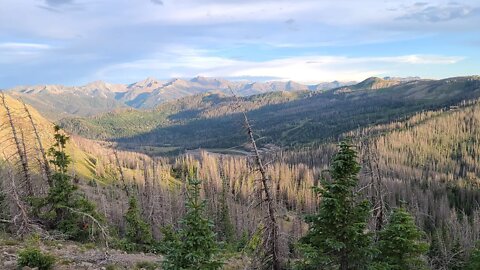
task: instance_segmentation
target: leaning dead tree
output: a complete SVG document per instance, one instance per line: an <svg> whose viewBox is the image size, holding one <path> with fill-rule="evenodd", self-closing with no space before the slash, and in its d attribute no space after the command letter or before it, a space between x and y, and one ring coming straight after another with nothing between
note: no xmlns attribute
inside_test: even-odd
<svg viewBox="0 0 480 270"><path fill-rule="evenodd" d="M23 146L25 142L22 142L18 136L18 132L15 125L10 108L7 104L6 99L4 93L1 93L0 95L8 120L8 121L12 134L20 161L22 171L24 179L26 185L27 193L30 197L34 195L32 182L31 181L31 177L29 171L29 166L28 161L27 154Z"/></svg>
<svg viewBox="0 0 480 270"><path fill-rule="evenodd" d="M270 186L270 181L264 164L259 152L252 127L250 123L245 110L242 110L243 118L249 141L250 142L255 163L260 174L260 179L264 196L262 203L265 203L267 208L267 214L264 226L262 244L263 253L260 259L260 269L266 269L279 270L281 267L279 255L279 228L276 217L276 206ZM241 106L240 101L233 89L229 89L237 102L237 107Z"/></svg>
<svg viewBox="0 0 480 270"><path fill-rule="evenodd" d="M51 172L48 159L40 137L32 116L26 104L22 101L23 106L31 125L34 132L35 137L41 156L42 159L41 164L42 169L44 173L44 177L46 181L50 187L53 187L53 182L51 176Z"/></svg>

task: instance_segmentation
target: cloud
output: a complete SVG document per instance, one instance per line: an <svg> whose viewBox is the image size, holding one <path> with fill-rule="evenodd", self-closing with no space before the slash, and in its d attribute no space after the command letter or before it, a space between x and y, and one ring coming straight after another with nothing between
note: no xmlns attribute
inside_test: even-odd
<svg viewBox="0 0 480 270"><path fill-rule="evenodd" d="M422 7L428 5L428 3L426 2L417 2L413 4L415 5L413 6Z"/></svg>
<svg viewBox="0 0 480 270"><path fill-rule="evenodd" d="M162 0L151 0L152 3L159 5L163 5L164 4Z"/></svg>
<svg viewBox="0 0 480 270"><path fill-rule="evenodd" d="M213 25L221 23L249 22L268 21L277 21L281 18L288 18L290 14L300 13L308 10L314 8L315 2L300 0L296 2L278 1L273 1L223 1L179 1L174 5L165 6L166 10L160 17L155 10L146 10L141 19L146 22L151 21L165 22L171 24L190 24Z"/></svg>
<svg viewBox="0 0 480 270"><path fill-rule="evenodd" d="M163 77L196 75L201 73L224 76L249 76L249 71L260 77L302 78L327 77L337 78L384 72L438 74L441 66L444 74L478 73L477 63L480 57L470 41L480 36L479 1L461 0L451 4L446 0L366 0L362 1L340 0L181 0L170 1L160 0L137 1L125 0L3 0L0 10L0 62L0 84L7 85L23 84L27 82L52 83L67 82L71 84L104 77L116 81L130 81L150 75L158 75ZM447 55L465 55L469 60L457 65L451 63L459 60ZM333 63L324 63L329 55L337 55ZM279 67L278 63L295 66L297 71L290 67ZM5 44L13 41L20 41L26 44ZM339 55L345 55L348 60L343 61ZM304 76L298 69L305 69ZM411 67L425 67L416 70Z"/></svg>
<svg viewBox="0 0 480 270"><path fill-rule="evenodd" d="M53 48L50 45L37 43L30 43L10 42L3 42L5 43L0 43L0 49L11 50L44 50Z"/></svg>
<svg viewBox="0 0 480 270"><path fill-rule="evenodd" d="M41 58L44 54L53 49L53 47L47 44L35 43L8 42L2 42L4 43L0 43L0 64L16 65L19 62L29 62Z"/></svg>
<svg viewBox="0 0 480 270"><path fill-rule="evenodd" d="M69 5L74 3L74 1L72 0L45 0L45 3L49 6L53 6L55 7L65 5Z"/></svg>
<svg viewBox="0 0 480 270"><path fill-rule="evenodd" d="M447 5L441 6L429 5L426 3L415 3L410 9L409 13L397 18L399 20L412 20L422 22L445 22L453 20L462 19L480 15L480 8L472 7L468 5L464 5L457 3L450 3Z"/></svg>
<svg viewBox="0 0 480 270"><path fill-rule="evenodd" d="M37 7L48 11L56 13L60 13L66 11L73 11L80 10L84 7L81 4L77 3L73 0L45 0L43 5L38 5Z"/></svg>
<svg viewBox="0 0 480 270"><path fill-rule="evenodd" d="M211 51L188 49L172 50L153 55L149 58L106 66L97 72L96 76L106 80L118 80L120 76L128 76L130 81L138 80L146 74L163 78L180 77L193 77L198 75L215 77L236 78L275 78L281 80L293 80L308 83L335 80L360 80L372 76L379 76L390 72L394 73L397 68L408 66L423 65L446 65L458 63L464 57L433 55L408 55L384 57L355 57L320 55L300 56L261 61L250 61L214 56Z"/></svg>

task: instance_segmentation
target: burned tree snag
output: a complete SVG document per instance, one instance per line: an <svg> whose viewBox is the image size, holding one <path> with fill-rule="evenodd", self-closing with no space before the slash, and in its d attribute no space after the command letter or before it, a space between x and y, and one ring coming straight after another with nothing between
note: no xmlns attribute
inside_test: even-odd
<svg viewBox="0 0 480 270"><path fill-rule="evenodd" d="M249 141L251 145L254 158L257 168L261 175L260 180L265 198L263 202L266 203L267 209L267 214L263 236L262 245L264 253L261 263L261 269L267 269L277 270L281 269L279 254L279 229L276 217L276 205L269 184L270 184L270 180L267 174L265 166L260 155L254 135L254 133L247 116L245 110L242 110L244 121ZM241 105L238 98L232 89L230 89L239 106Z"/></svg>
<svg viewBox="0 0 480 270"><path fill-rule="evenodd" d="M120 179L123 185L124 192L125 192L127 197L129 198L130 196L130 192L126 182L125 179L122 167L121 166L120 161L118 157L118 154L116 150L114 150L114 154L118 171L119 171L120 177Z"/></svg>
<svg viewBox="0 0 480 270"><path fill-rule="evenodd" d="M23 143L21 142L19 136L18 138L18 133L14 123L10 108L9 107L6 102L4 93L1 93L0 97L1 97L4 108L5 108L12 134L17 150L19 156L25 183L26 183L27 193L30 197L34 195L33 188L29 171L29 167L28 163L27 154L22 146Z"/></svg>
<svg viewBox="0 0 480 270"><path fill-rule="evenodd" d="M26 104L22 101L24 108L25 111L32 127L34 132L35 138L39 148L41 154L42 162L41 161L43 171L44 173L45 179L50 187L53 187L53 182L51 176L51 172L48 159L40 137L32 116Z"/></svg>
<svg viewBox="0 0 480 270"><path fill-rule="evenodd" d="M364 162L366 163L370 177L370 184L369 182L370 189L371 203L373 207L373 218L375 233L381 232L385 221L385 205L384 198L385 194L382 185L382 181L380 171L378 164L378 158L376 155L376 144L377 143L373 142L375 149L373 150L371 149L370 142L366 142L365 147Z"/></svg>

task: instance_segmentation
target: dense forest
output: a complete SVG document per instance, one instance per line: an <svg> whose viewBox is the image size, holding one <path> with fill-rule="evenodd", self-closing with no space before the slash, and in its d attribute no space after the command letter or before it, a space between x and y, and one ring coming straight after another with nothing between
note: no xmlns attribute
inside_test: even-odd
<svg viewBox="0 0 480 270"><path fill-rule="evenodd" d="M66 119L60 122L65 131L42 117L34 108L6 95L0 100L0 115L2 156L0 165L2 230L19 237L36 234L43 239L59 238L94 243L105 248L157 254L162 258L161 269L343 269L474 269L479 264L480 216L479 168L480 80L474 76L433 81L415 81L383 86L378 89L364 84L321 92L278 92L246 97L233 97L215 93L197 95L161 105L152 111L124 110L87 118ZM241 146L241 151L227 153L228 148ZM184 152L179 150L207 148Z"/></svg>

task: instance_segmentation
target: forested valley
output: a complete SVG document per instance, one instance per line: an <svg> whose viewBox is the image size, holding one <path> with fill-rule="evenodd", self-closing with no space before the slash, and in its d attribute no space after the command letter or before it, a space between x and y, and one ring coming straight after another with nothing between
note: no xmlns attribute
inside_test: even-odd
<svg viewBox="0 0 480 270"><path fill-rule="evenodd" d="M373 79L351 86L345 86L325 91L274 92L244 97L213 92L185 97L148 110L123 109L87 117L70 117L54 122L47 119L32 106L6 94L0 95L0 205L2 246L14 245L16 238L29 245L18 252L18 266L28 266L33 256L43 263L38 269L50 269L53 265L59 269L101 269L306 269L479 269L480 265L480 100L480 79L476 77L460 77L441 80L420 80L391 84ZM103 251L100 258L90 258L90 266L80 265L75 258L67 260L50 255L55 241L68 241ZM113 249L132 254L152 255L130 264L115 262Z"/></svg>

